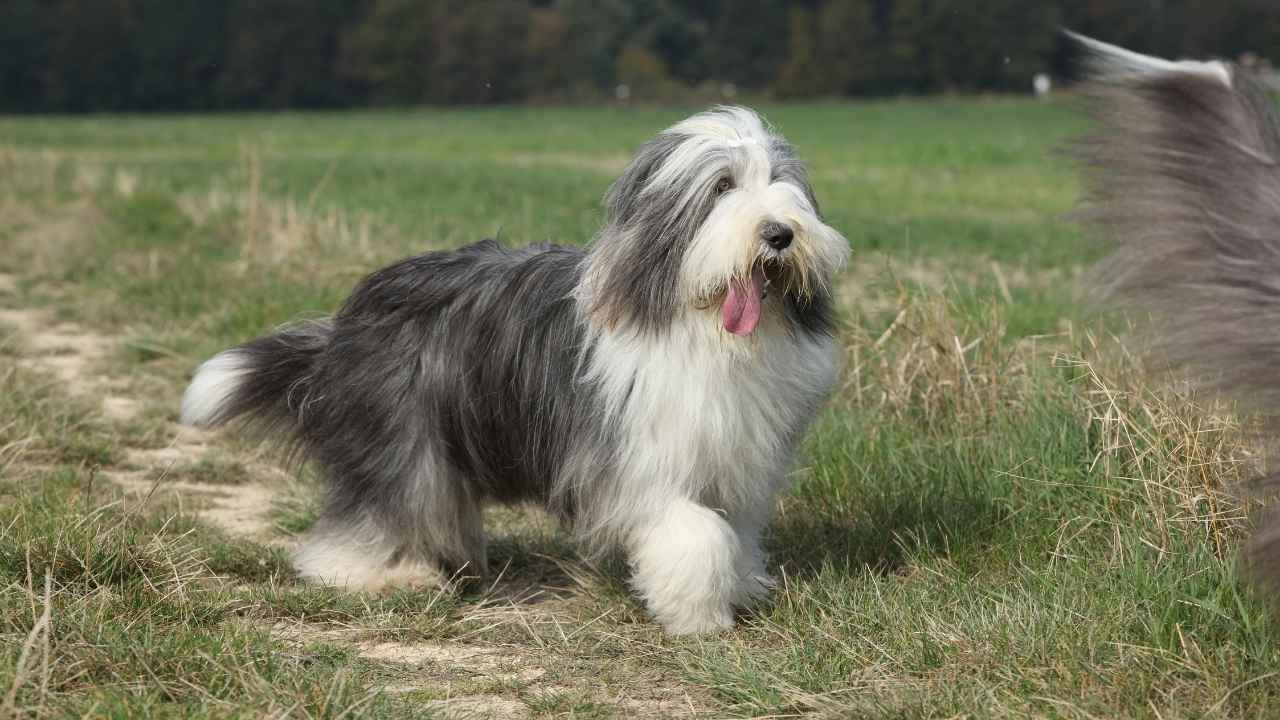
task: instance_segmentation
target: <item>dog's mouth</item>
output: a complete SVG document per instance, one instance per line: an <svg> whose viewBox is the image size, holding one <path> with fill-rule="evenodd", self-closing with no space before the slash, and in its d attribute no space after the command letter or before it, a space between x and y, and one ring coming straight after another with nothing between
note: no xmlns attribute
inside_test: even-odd
<svg viewBox="0 0 1280 720"><path fill-rule="evenodd" d="M726 330L735 335L744 336L753 333L759 322L766 290L766 280L762 265L758 264L753 267L748 278L734 278L730 280L721 312L723 325Z"/></svg>
<svg viewBox="0 0 1280 720"><path fill-rule="evenodd" d="M750 271L745 277L737 276L731 279L723 290L715 295L723 295L723 302L721 306L721 320L725 330L736 336L746 336L751 334L757 329L763 313L763 301L767 298L771 288L782 283L786 271L782 264L771 258L753 263ZM714 304L714 298L707 306Z"/></svg>

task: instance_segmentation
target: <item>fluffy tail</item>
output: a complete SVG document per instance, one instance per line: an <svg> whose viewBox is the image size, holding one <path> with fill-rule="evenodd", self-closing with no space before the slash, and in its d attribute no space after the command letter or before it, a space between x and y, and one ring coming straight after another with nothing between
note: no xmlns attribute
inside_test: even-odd
<svg viewBox="0 0 1280 720"><path fill-rule="evenodd" d="M182 423L195 426L216 426L241 418L272 428L295 430L301 410L309 393L315 361L328 344L332 327L328 319L290 325L274 334L261 337L220 353L201 365L183 396L180 419Z"/></svg>
<svg viewBox="0 0 1280 720"><path fill-rule="evenodd" d="M1258 79L1227 62L1172 62L1143 56L1074 35L1089 50L1092 79L1087 88L1097 126L1076 148L1083 164L1086 196L1083 218L1113 244L1114 253L1098 267L1094 288L1103 299L1125 301L1151 312L1159 324L1154 339L1159 355L1251 409L1280 415L1280 124L1271 98ZM1280 585L1280 516L1263 520L1247 552L1246 561L1262 580Z"/></svg>

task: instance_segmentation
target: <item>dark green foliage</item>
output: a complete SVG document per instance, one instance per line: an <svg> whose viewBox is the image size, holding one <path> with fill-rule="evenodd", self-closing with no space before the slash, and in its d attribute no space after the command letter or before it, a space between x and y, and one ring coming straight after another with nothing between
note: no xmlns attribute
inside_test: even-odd
<svg viewBox="0 0 1280 720"><path fill-rule="evenodd" d="M1033 74L1072 75L1073 57L1056 30L1064 26L1142 51L1169 55L1276 56L1280 48L1280 12L1270 0L1117 0L1084 3L1067 0L821 0L744 2L740 0L336 0L319 4L300 0L235 0L228 2L141 0L11 0L0 7L0 111L195 110L221 108L346 107L373 104L479 104L610 98L622 84L636 100L716 99L734 96L726 88L787 98L948 91L1028 91Z"/></svg>
<svg viewBox="0 0 1280 720"><path fill-rule="evenodd" d="M339 54L341 33L358 17L357 10L362 5L352 0L328 0L320 4L303 0L239 0L235 2L209 4L226 8L227 50L217 80L218 106L279 108L292 106L323 107L344 105L352 99L336 81L334 61Z"/></svg>
<svg viewBox="0 0 1280 720"><path fill-rule="evenodd" d="M340 66L345 77L375 102L406 103L422 102L475 104L519 100L521 88L520 66L527 58L525 37L530 34L530 5L519 0L442 0L432 3L419 0L384 0L371 4L371 9L347 33L340 57Z"/></svg>

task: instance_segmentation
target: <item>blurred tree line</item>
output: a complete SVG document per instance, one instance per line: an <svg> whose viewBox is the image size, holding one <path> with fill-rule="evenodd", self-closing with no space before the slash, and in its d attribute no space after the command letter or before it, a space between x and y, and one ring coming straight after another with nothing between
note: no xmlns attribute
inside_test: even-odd
<svg viewBox="0 0 1280 720"><path fill-rule="evenodd" d="M184 110L589 100L610 97L624 84L633 98L664 100L723 94L727 88L788 98L944 91L1025 91L1034 73L1069 74L1072 57L1055 29L1064 26L1142 51L1177 56L1232 56L1245 51L1280 56L1280 0L638 0L0 0L0 111Z"/></svg>

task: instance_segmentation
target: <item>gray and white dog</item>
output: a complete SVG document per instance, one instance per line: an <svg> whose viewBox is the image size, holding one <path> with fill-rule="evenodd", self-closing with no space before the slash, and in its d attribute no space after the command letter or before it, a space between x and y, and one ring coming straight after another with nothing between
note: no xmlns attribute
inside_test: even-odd
<svg viewBox="0 0 1280 720"><path fill-rule="evenodd" d="M1273 417L1280 415L1280 122L1272 93L1250 70L1225 61L1170 61L1141 55L1075 35L1090 53L1091 79L1086 87L1096 125L1075 147L1083 164L1086 192L1085 221L1113 244L1114 251L1099 267L1093 287L1100 300L1130 302L1157 318L1155 337L1160 358L1173 367L1187 370L1206 388L1219 391ZM1259 525L1245 557L1256 578L1280 590L1280 513L1273 513ZM1279 472L1268 479L1273 487L1280 483Z"/></svg>
<svg viewBox="0 0 1280 720"><path fill-rule="evenodd" d="M670 633L701 633L733 626L733 611L767 595L771 584L760 542L798 443L835 383L839 353L832 337L831 280L847 260L848 240L824 222L802 165L787 142L750 110L730 106L695 115L646 143L606 194L604 226L585 250L547 245L510 250L489 239L461 249L414 256L367 276L332 319L294 324L220 353L201 366L183 398L182 421L204 427L243 418L260 429L280 431L324 471L330 490L324 513L294 558L299 574L315 581L366 588L430 582L461 572L480 575L487 569L481 510L486 503L538 502L564 521L591 553L618 546L630 557L634 587L658 622Z"/></svg>

